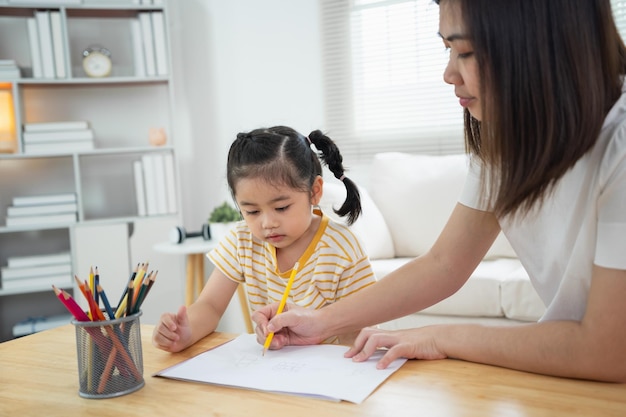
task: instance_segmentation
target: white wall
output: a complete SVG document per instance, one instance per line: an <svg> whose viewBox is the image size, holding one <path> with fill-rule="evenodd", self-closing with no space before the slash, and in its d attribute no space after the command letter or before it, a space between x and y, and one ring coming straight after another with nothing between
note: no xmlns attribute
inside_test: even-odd
<svg viewBox="0 0 626 417"><path fill-rule="evenodd" d="M176 111L173 135L181 170L183 222L186 229L192 231L199 230L214 206L230 198L225 179L225 167L228 148L238 132L279 124L288 125L306 134L315 129L323 128L322 86L319 38L319 14L316 0L170 0L168 5L170 13L169 25L173 65L172 69ZM238 304L234 301L221 323L220 330L240 332L244 329L238 317ZM177 305L162 307L175 312ZM212 268L207 260L206 264L207 274ZM167 262L168 258L162 257L159 262Z"/></svg>
<svg viewBox="0 0 626 417"><path fill-rule="evenodd" d="M174 134L181 169L184 224L190 230L199 229L213 207L229 196L225 180L225 165L228 148L238 132L279 124L289 125L306 134L322 125L322 86L319 41L319 19L316 0L186 0L182 1L170 1L172 50L177 124Z"/></svg>

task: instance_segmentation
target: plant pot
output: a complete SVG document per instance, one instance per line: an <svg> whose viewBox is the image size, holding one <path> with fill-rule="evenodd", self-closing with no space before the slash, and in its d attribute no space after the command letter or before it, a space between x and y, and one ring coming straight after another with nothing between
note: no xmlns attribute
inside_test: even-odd
<svg viewBox="0 0 626 417"><path fill-rule="evenodd" d="M221 241L224 236L236 225L236 222L227 222L225 223L211 223L209 224L211 239L213 241L217 241L217 242Z"/></svg>

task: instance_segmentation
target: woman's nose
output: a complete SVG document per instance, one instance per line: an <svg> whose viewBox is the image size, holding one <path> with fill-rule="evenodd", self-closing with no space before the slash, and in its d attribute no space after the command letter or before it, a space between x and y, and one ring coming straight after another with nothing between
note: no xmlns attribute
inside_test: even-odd
<svg viewBox="0 0 626 417"><path fill-rule="evenodd" d="M456 67L450 58L443 73L443 78L445 82L452 85L456 85L461 83L462 79Z"/></svg>

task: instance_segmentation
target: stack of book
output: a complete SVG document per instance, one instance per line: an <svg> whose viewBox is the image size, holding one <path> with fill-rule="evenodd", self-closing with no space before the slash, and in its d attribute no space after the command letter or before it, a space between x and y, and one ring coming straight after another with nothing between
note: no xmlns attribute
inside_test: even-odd
<svg viewBox="0 0 626 417"><path fill-rule="evenodd" d="M71 224L76 222L77 216L77 206L76 195L73 193L65 194L53 194L29 196L18 196L13 198L12 205L7 208L6 227L17 227L37 225L58 224Z"/></svg>
<svg viewBox="0 0 626 417"><path fill-rule="evenodd" d="M0 59L0 79L4 80L7 79L13 79L20 78L21 76L20 68L16 64L15 60L9 59Z"/></svg>
<svg viewBox="0 0 626 417"><path fill-rule="evenodd" d="M64 122L36 123L26 123L23 127L23 152L28 154L45 153L57 153L86 151L94 149L94 134L87 121L68 121Z"/></svg>
<svg viewBox="0 0 626 417"><path fill-rule="evenodd" d="M66 78L68 72L66 69L66 53L63 40L62 20L59 10L36 10L33 17L27 19L27 26L29 38L32 66L33 78Z"/></svg>
<svg viewBox="0 0 626 417"><path fill-rule="evenodd" d="M32 289L37 288L44 289L48 289L53 285L62 288L72 287L73 283L72 273L71 256L69 252L64 252L52 254L33 256L8 257L7 262L7 266L0 269L2 281L2 290L27 289Z"/></svg>
<svg viewBox="0 0 626 417"><path fill-rule="evenodd" d="M138 214L140 216L177 213L177 200L175 182L175 177L173 155L170 153L145 154L140 160L134 161L134 175Z"/></svg>
<svg viewBox="0 0 626 417"><path fill-rule="evenodd" d="M164 16L162 11L148 11L138 13L138 18L132 22L131 31L132 31L133 51L135 75L139 77L150 76L158 76L167 75L169 71L168 67L167 48Z"/></svg>
<svg viewBox="0 0 626 417"><path fill-rule="evenodd" d="M64 314L62 315L36 317L31 317L14 325L12 331L15 338L35 333L41 331L50 329L70 323L72 319L72 315Z"/></svg>

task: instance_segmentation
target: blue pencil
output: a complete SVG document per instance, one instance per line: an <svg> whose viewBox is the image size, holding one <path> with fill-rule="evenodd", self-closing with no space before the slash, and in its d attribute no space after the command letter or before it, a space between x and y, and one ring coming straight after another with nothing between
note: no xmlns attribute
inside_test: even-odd
<svg viewBox="0 0 626 417"><path fill-rule="evenodd" d="M110 304L106 295L102 287L98 283L97 288L97 292L100 296L105 307L109 320L111 320L115 319L115 315Z"/></svg>

